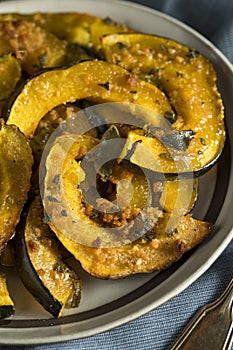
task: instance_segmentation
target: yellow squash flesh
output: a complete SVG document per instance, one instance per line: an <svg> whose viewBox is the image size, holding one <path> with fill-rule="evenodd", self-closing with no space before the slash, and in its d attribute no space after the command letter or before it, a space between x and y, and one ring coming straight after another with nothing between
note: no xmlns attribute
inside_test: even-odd
<svg viewBox="0 0 233 350"><path fill-rule="evenodd" d="M210 233L212 225L206 222L200 221L193 218L189 215L184 216L178 212L176 216L169 214L162 214L155 208L149 208L148 215L148 219L156 222L151 230L140 238L135 240L131 243L110 246L102 246L102 238L106 239L107 244L111 245L111 234L105 228L106 223L103 223L102 231L97 230L102 226L100 222L96 223L85 209L83 204L82 193L79 187L80 183L85 179L85 174L81 168L77 158L83 157L93 147L99 142L87 136L83 135L78 138L66 155L59 178L59 184L53 180L59 176L53 160L58 160L62 147L57 143L52 147L46 161L46 173L44 183L44 196L43 201L48 214L49 219L48 223L64 246L70 251L88 273L101 278L119 278L141 272L150 272L166 268L181 257L184 253L198 244ZM66 211L66 217L59 221L60 225L54 224L54 218L60 216L59 212L64 211L64 207L60 205L64 199L67 206L70 212ZM68 231L63 230L65 219L68 223L69 227ZM80 242L78 236L84 236L85 244ZM62 193L62 197L58 197L58 193Z"/></svg>
<svg viewBox="0 0 233 350"><path fill-rule="evenodd" d="M61 316L65 306L70 306L74 302L75 306L78 306L81 290L81 283L75 271L63 262L61 253L59 249L59 243L55 235L44 221L44 213L40 197L39 195L33 199L28 211L25 224L20 226L14 242L14 249L15 263L24 284L29 291L43 307L55 317Z"/></svg>
<svg viewBox="0 0 233 350"><path fill-rule="evenodd" d="M181 178L176 180L169 180L165 181L164 185L164 189L161 196L160 200L160 204L164 211L168 213L176 213L176 215L185 215L190 213L196 202L198 194L198 178Z"/></svg>
<svg viewBox="0 0 233 350"><path fill-rule="evenodd" d="M35 132L34 136L32 140L30 140L30 145L32 149L35 163L39 165L43 151L47 141L51 135L58 126L61 123L71 117L71 115L78 112L79 108L73 105L62 105L48 112L41 120Z"/></svg>
<svg viewBox="0 0 233 350"><path fill-rule="evenodd" d="M127 71L120 67L103 61L94 60L92 61L84 61L66 68L47 71L34 77L27 82L13 103L10 109L7 124L16 124L28 139L32 137L41 119L48 111L61 104L69 102L73 102L79 99L93 99L97 102L120 102L137 104L147 108L158 114L163 116L166 112L172 112L170 105L164 93L154 86L139 79ZM137 93L135 95L135 89L137 89Z"/></svg>
<svg viewBox="0 0 233 350"><path fill-rule="evenodd" d="M0 176L1 180L0 185L0 251L2 250L9 239L14 235L16 226L19 220L22 209L26 201L31 184L30 183L33 160L30 146L24 135L20 132L16 126L6 125L2 121L0 125Z"/></svg>
<svg viewBox="0 0 233 350"><path fill-rule="evenodd" d="M1 78L0 83L0 101L5 100L10 97L10 96L13 92L18 82L20 81L21 77L21 66L19 60L17 60L14 56L10 54L7 54L1 57L0 58L0 74Z"/></svg>
<svg viewBox="0 0 233 350"><path fill-rule="evenodd" d="M55 36L32 22L29 22L22 20L14 22L8 21L0 22L0 38L3 37L8 43L10 47L10 52L14 53L19 60L21 61L23 70L27 72L30 75L44 68L64 65L66 57L66 48L65 43Z"/></svg>
<svg viewBox="0 0 233 350"><path fill-rule="evenodd" d="M46 13L24 14L17 13L7 14L0 14L0 20L5 21L9 21L24 20L36 23L39 26L63 40L64 39L70 43L76 43L82 46L87 46L92 47L97 51L100 47L100 38L102 35L110 33L125 32L131 30L126 25L115 23L108 18L106 19L101 19L92 15L84 13Z"/></svg>
<svg viewBox="0 0 233 350"><path fill-rule="evenodd" d="M13 301L10 296L9 293L7 286L6 279L6 275L1 273L0 274L0 319L6 318L14 314L15 308L14 310L14 305Z"/></svg>
<svg viewBox="0 0 233 350"><path fill-rule="evenodd" d="M224 117L224 112L222 100L216 84L216 73L210 61L196 51L173 40L151 35L136 33L128 34L116 34L108 35L102 38L102 45L106 60L109 62L117 64L139 75L156 77L159 85L165 92L169 98L171 104L176 112L182 119L184 123L174 123L173 126L178 129L188 130L192 130L195 134L188 147L188 153L190 157L194 171L202 170L216 161L220 154L223 147L225 138Z"/></svg>
<svg viewBox="0 0 233 350"><path fill-rule="evenodd" d="M167 268L173 263L182 257L184 253L203 241L203 239L211 232L211 226L209 223L197 220L188 215L181 218L179 224L176 228L174 235L170 236L165 232L167 217L164 215L157 228L154 229L155 233L155 238L148 242L146 239L141 241L120 247L110 248L100 248L81 245L71 240L58 231L56 233L59 239L63 244L74 256L81 264L84 269L92 275L101 278L110 278L115 279L131 275L136 273L151 272Z"/></svg>

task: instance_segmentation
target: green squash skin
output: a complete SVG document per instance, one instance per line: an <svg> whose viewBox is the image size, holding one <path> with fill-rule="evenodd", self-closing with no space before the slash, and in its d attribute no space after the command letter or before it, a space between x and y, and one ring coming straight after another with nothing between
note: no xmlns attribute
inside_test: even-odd
<svg viewBox="0 0 233 350"><path fill-rule="evenodd" d="M98 60L82 61L64 68L48 70L30 78L23 86L22 90L16 95L7 111L7 124L13 124L17 125L27 138L32 138L35 131L42 117L50 110L61 104L69 102L74 102L79 99L89 99L97 103L110 102L134 103L154 111L160 115L167 113L172 113L171 107L164 93L154 86L137 78L121 67ZM136 97L134 92L135 84L137 85L138 93ZM110 87L107 89L103 86L108 82Z"/></svg>
<svg viewBox="0 0 233 350"><path fill-rule="evenodd" d="M13 301L10 296L9 293L7 286L6 276L4 273L0 273L0 315L0 319L8 318L14 314L15 310Z"/></svg>
<svg viewBox="0 0 233 350"><path fill-rule="evenodd" d="M195 134L187 149L192 161L194 175L199 176L208 171L218 160L222 152L225 141L224 110L223 102L217 86L217 75L211 62L197 51L174 40L154 35L138 33L127 33L117 34L106 35L102 37L102 47L105 59L109 62L117 64L121 66L144 79L152 78L157 81L158 85L165 93L168 97L170 103L179 117L183 119L182 126L179 121L172 124L178 130L192 130Z"/></svg>
<svg viewBox="0 0 233 350"><path fill-rule="evenodd" d="M4 319L9 317L13 315L15 312L15 310L13 306L9 305L4 305L0 306L0 319Z"/></svg>
<svg viewBox="0 0 233 350"><path fill-rule="evenodd" d="M46 286L43 281L43 277L39 276L34 266L30 257L30 253L27 242L26 234L25 234L27 222L27 216L30 205L27 202L27 210L25 209L20 222L17 228L17 232L14 238L13 243L13 253L16 267L18 271L20 277L25 287L42 306L46 310L54 317L56 318L60 317L64 306L63 302L57 299ZM76 307L80 300L81 286L81 282L77 275L75 271L65 263L60 260L61 258L59 250L58 252L57 259L57 263L60 264L68 270L73 279L73 282L76 283L75 288L77 287L75 296L77 300ZM54 249L48 244L47 250ZM39 239L37 243L39 244Z"/></svg>
<svg viewBox="0 0 233 350"><path fill-rule="evenodd" d="M33 162L32 151L27 139L25 137L15 125L5 125L2 119L0 121L0 151L1 165L0 169L1 175L0 198L0 251L4 249L8 241L14 236L17 223L19 222L21 213L28 198L28 194L31 186L31 178Z"/></svg>
<svg viewBox="0 0 233 350"><path fill-rule="evenodd" d="M26 214L23 219L17 229L17 233L14 238L14 249L13 249L16 266L18 272L21 280L26 288L41 305L41 302L44 308L55 317L59 317L58 316L62 307L59 301L55 299L39 278L30 260L26 246L25 238L24 233L26 221Z"/></svg>

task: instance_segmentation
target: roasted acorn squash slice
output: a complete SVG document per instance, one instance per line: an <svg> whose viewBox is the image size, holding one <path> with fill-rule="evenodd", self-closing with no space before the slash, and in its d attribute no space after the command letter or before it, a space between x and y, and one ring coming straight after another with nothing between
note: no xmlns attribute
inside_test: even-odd
<svg viewBox="0 0 233 350"><path fill-rule="evenodd" d="M74 13L46 13L24 14L17 13L7 14L0 14L0 20L5 21L15 21L21 19L33 22L63 40L64 39L70 43L76 43L82 46L94 47L96 50L100 48L100 37L105 34L123 32L131 30L125 25L116 23L109 18L102 19L92 15L84 13L72 12Z"/></svg>
<svg viewBox="0 0 233 350"><path fill-rule="evenodd" d="M38 196L32 201L27 214L23 221L19 225L17 233L14 239L14 251L15 263L23 283L39 303L50 313L55 317L60 317L65 306L69 302L72 307L78 306L81 294L81 283L75 271L62 261L62 257L59 248L59 243L56 237L44 220L44 214L40 196Z"/></svg>
<svg viewBox="0 0 233 350"><path fill-rule="evenodd" d="M15 313L14 304L9 294L6 281L6 275L1 273L0 274L0 319L9 317L10 316Z"/></svg>
<svg viewBox="0 0 233 350"><path fill-rule="evenodd" d="M0 58L0 74L1 78L0 83L0 101L4 100L10 97L10 96L13 92L18 82L20 81L21 77L21 65L19 61L14 56L10 54L7 54L1 57Z"/></svg>
<svg viewBox="0 0 233 350"><path fill-rule="evenodd" d="M180 178L175 180L169 180L165 181L164 186L160 200L160 204L164 211L168 213L176 213L176 215L185 215L189 213L193 208L196 202L198 194L198 178Z"/></svg>
<svg viewBox="0 0 233 350"><path fill-rule="evenodd" d="M198 52L173 40L152 35L136 33L128 34L116 34L108 35L102 38L102 45L106 60L109 62L117 64L127 69L140 76L156 76L159 85L165 92L169 98L171 104L178 115L183 118L182 130L192 130L194 135L188 147L188 153L191 159L193 170L197 172L205 171L216 162L223 148L225 139L224 119L224 112L222 100L217 88L216 81L216 73L211 63ZM180 130L180 122L172 125Z"/></svg>
<svg viewBox="0 0 233 350"><path fill-rule="evenodd" d="M0 129L0 172L1 176L0 191L0 251L3 249L6 243L14 234L16 226L19 220L22 209L26 201L30 187L31 172L33 161L31 149L28 142L23 134L18 129L16 126L6 125L1 120Z"/></svg>
<svg viewBox="0 0 233 350"><path fill-rule="evenodd" d="M0 29L0 35L9 43L11 50L22 63L22 69L31 75L37 71L47 67L54 67L64 65L66 58L66 47L65 43L55 36L47 31L36 25L35 23L22 20L14 22L10 21L2 22Z"/></svg>
<svg viewBox="0 0 233 350"><path fill-rule="evenodd" d="M78 63L63 69L55 69L44 72L32 78L27 81L9 109L9 116L6 124L15 124L28 138L32 137L41 119L48 111L61 104L69 102L73 102L79 99L93 99L97 102L117 102L134 103L146 107L156 113L163 116L167 113L173 113L169 103L164 93L154 86L139 79L121 67L103 61L93 60Z"/></svg>
<svg viewBox="0 0 233 350"><path fill-rule="evenodd" d="M12 254L11 242L10 244L8 241L8 243L4 249L1 253L0 258L0 265L8 267L13 267L14 265L14 260Z"/></svg>
<svg viewBox="0 0 233 350"><path fill-rule="evenodd" d="M211 232L211 226L209 223L197 220L188 215L181 218L178 226L174 230L166 231L166 223L169 217L164 214L159 223L147 237L143 238L139 241L131 244L120 247L110 248L92 247L79 244L60 232L56 231L58 237L64 245L74 256L81 264L84 269L92 275L101 278L110 278L114 279L123 277L137 273L150 272L167 268L176 261L181 258L184 253L203 241L203 239Z"/></svg>
<svg viewBox="0 0 233 350"><path fill-rule="evenodd" d="M2 112L5 106L8 102L9 97L10 98L21 78L21 65L18 59L11 54L6 54L1 57L0 58L0 74L1 78L0 83L0 116L2 116ZM1 47L1 42L0 45Z"/></svg>
<svg viewBox="0 0 233 350"><path fill-rule="evenodd" d="M152 134L148 133L144 130L141 129L129 130L126 141L123 149L120 158L124 159L125 157L129 158L132 163L141 167L146 168L154 172L162 173L171 178L183 173L196 173L194 166L195 161L191 158L187 144L190 140L183 140L183 135L177 138L177 134L181 134L185 131L179 131L169 130L170 126L169 125L167 130L160 131L156 136L156 132ZM192 131L190 135L194 135Z"/></svg>
<svg viewBox="0 0 233 350"><path fill-rule="evenodd" d="M44 207L48 217L48 225L56 232L61 229L69 236L87 245L95 245L97 241L102 241L102 245L109 246L124 244L141 236L146 229L154 222L161 213L156 206L153 208L149 206L151 199L151 192L146 178L141 169L134 169L135 166L122 165L114 170L110 180L112 184L116 184L116 189L115 198L110 199L112 193L108 189L103 191L99 190L96 180L97 171L95 168L95 160L99 153L91 153L92 149L99 151L99 140L87 135L75 135L72 140L69 134L58 138L54 145L51 148L46 158L43 157L40 166L40 177L41 189ZM124 189L129 186L133 187L131 194ZM105 192L104 196L101 192Z"/></svg>
<svg viewBox="0 0 233 350"><path fill-rule="evenodd" d="M66 137L57 141L50 150L46 160L46 173L44 178L43 199L48 219L48 223L64 246L70 251L88 273L101 278L118 278L140 272L150 272L168 267L188 250L192 248L202 241L211 230L212 224L196 220L189 215L183 216L178 212L176 217L169 214L163 214L155 207L149 207L145 214L145 218L149 220L152 228L148 229L148 221L145 228L140 226L139 238L129 243L130 231L127 231L127 239L115 245L112 234L108 230L108 226L101 215L99 217L102 221L94 219L97 212L89 210L85 205L85 200L82 195L81 184L86 175L81 165L80 161L99 141L82 134L74 143L72 147L68 147L69 151L64 149ZM62 152L65 152L65 160L63 160ZM61 217L62 212L66 217ZM169 226L172 220L173 226Z"/></svg>

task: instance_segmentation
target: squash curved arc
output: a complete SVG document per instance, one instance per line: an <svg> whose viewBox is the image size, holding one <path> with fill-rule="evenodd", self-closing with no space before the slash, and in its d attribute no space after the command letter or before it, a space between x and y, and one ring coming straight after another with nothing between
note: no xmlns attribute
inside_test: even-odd
<svg viewBox="0 0 233 350"><path fill-rule="evenodd" d="M1 76L0 87L0 101L4 101L8 99L11 95L19 82L21 78L22 71L20 61L10 53L11 54L5 54L4 56L0 57L0 72Z"/></svg>
<svg viewBox="0 0 233 350"><path fill-rule="evenodd" d="M23 20L32 22L56 36L60 39L65 40L70 43L76 43L82 46L94 47L96 51L100 46L100 36L106 34L114 32L124 32L131 31L131 29L125 25L116 23L108 18L106 19L102 19L94 15L86 13L74 12L52 13L42 13L23 14L19 13L4 14L0 14L0 21L12 21Z"/></svg>
<svg viewBox="0 0 233 350"><path fill-rule="evenodd" d="M30 260L27 250L24 235L25 226L26 222L21 221L19 227L18 225L17 234L14 238L14 246L13 250L14 254L14 259L16 263L16 267L19 274L21 280L25 286L34 297L39 303L43 302L43 306L48 312L53 314L54 318L59 316L62 306L58 300L56 300L50 292L38 277L35 269ZM52 309L50 308L52 304ZM43 298L43 300L40 299Z"/></svg>
<svg viewBox="0 0 233 350"><path fill-rule="evenodd" d="M195 177L191 178L179 178L172 181L169 180L165 181L164 190L161 195L160 200L160 204L163 209L166 213L174 213L181 215L186 215L191 212L195 205L198 195L198 178Z"/></svg>
<svg viewBox="0 0 233 350"><path fill-rule="evenodd" d="M59 250L57 246L56 237L50 230L41 216L42 206L38 195L28 204L23 218L20 222L17 228L17 233L14 238L13 243L13 249L16 268L24 285L33 296L43 307L46 310L56 318L60 317L69 298L77 298L74 301L76 308L80 299L81 287L81 282L73 268L63 261ZM54 272L51 278L44 275L43 270L46 265L48 268L47 274L51 268ZM67 272L67 278L64 283L68 290L60 290L64 276L64 268ZM39 250L39 258L37 250ZM40 206L40 211L37 210Z"/></svg>
<svg viewBox="0 0 233 350"><path fill-rule="evenodd" d="M0 139L1 177L4 182L1 185L1 194L0 199L1 203L0 210L1 215L0 218L0 231L1 233L0 246L1 251L7 243L14 235L16 226L20 219L20 217L23 207L27 200L29 191L31 186L31 179L33 160L31 149L27 139L25 137L16 126L6 125L1 120L0 135Z"/></svg>
<svg viewBox="0 0 233 350"><path fill-rule="evenodd" d="M80 243L72 236L61 230L61 226L54 224L53 217L53 209L56 214L62 203L56 197L56 187L54 186L53 198L56 198L56 202L51 202L51 207L49 220L48 224L56 234L58 238L66 248L81 264L86 271L96 277L103 278L119 278L136 273L144 272L150 272L166 268L181 257L185 252L201 242L212 230L212 224L194 219L189 215L183 216L183 213L176 218L169 214L163 214L152 229L153 233L151 238L146 235L130 244L120 245L111 247L101 246L101 238L98 246ZM66 198L70 207L75 212L76 220L82 220L89 226L91 219L86 212L82 211L81 196L78 187L78 177L77 173L79 165L76 161L74 164L74 169L70 169L69 164L72 164L72 159L76 159L76 153L80 146L79 141L66 156L67 161L62 169L63 173L60 176L63 180ZM56 152L60 153L56 143L47 159L47 177L49 173L51 178L46 177L45 181L47 188L51 189L50 185L54 175L49 171L51 166L50 157L54 156L56 160ZM168 230L170 219L178 225L173 231ZM87 235L92 240L91 232L92 233L90 226ZM86 136L85 142L90 138Z"/></svg>
<svg viewBox="0 0 233 350"><path fill-rule="evenodd" d="M74 256L80 263L85 271L97 278L107 278L116 279L123 278L130 275L141 273L160 271L167 268L180 259L186 252L202 242L205 237L212 231L212 225L208 223L199 221L189 216L182 219L179 229L181 230L181 236L173 237L165 237L161 239L153 239L152 241L139 243L113 249L89 247L75 243L60 232L56 231L58 237L64 245ZM189 231L190 237L188 237L182 229L182 225L189 227Z"/></svg>
<svg viewBox="0 0 233 350"><path fill-rule="evenodd" d="M163 92L162 92L154 86L138 79L122 68L113 64L98 60L89 60L60 69L53 69L40 74L29 80L24 86L22 90L16 98L10 108L7 123L17 125L27 138L31 138L41 118L50 110L60 104L68 102L73 102L79 99L89 98L101 102L105 101L114 102L136 103L154 111L163 116L167 112L172 112L171 107ZM131 92L133 87L136 83L138 91L137 97ZM111 85L109 89L102 87L107 82ZM56 84L52 83L56 80ZM155 102L160 100L160 103Z"/></svg>
<svg viewBox="0 0 233 350"><path fill-rule="evenodd" d="M183 118L183 125L181 126L176 122L172 125L177 129L185 130L192 129L195 134L188 148L193 164L193 168L196 175L200 175L208 170L215 164L221 153L225 142L224 107L222 99L216 84L217 78L214 68L211 62L198 52L188 47L173 40L153 35L138 33L124 33L122 34L110 34L102 38L102 48L105 55L105 59L109 62L117 64L131 71L136 74L149 74L156 75L172 106L178 115Z"/></svg>

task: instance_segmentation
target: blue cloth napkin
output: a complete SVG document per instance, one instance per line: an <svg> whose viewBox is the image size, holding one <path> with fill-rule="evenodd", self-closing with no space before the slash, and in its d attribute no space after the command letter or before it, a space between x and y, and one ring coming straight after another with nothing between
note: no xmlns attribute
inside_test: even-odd
<svg viewBox="0 0 233 350"><path fill-rule="evenodd" d="M207 303L215 300L224 290L232 277L232 271L233 241L225 250L213 265L196 281L184 291L165 304L132 322L117 328L98 335L83 339L61 343L31 346L23 346L19 347L11 346L10 349L43 350L82 350L86 349L99 350L110 350L119 349L123 350L134 349L146 350L150 349L161 350L168 350L195 312ZM135 0L134 2L146 5L171 15L181 20L194 28L203 34L209 39L233 62L233 0L161 0ZM9 347L0 347L3 350L9 349Z"/></svg>

